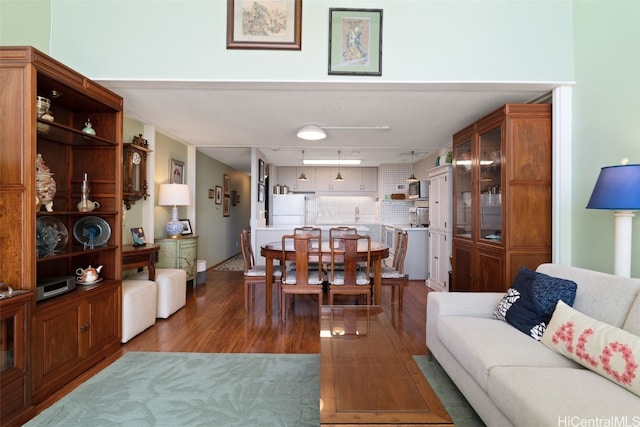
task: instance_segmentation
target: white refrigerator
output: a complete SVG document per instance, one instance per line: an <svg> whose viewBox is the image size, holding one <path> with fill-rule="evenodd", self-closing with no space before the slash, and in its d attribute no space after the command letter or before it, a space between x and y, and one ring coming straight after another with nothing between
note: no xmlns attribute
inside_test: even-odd
<svg viewBox="0 0 640 427"><path fill-rule="evenodd" d="M274 226L283 225L301 226L305 224L305 194L273 194L272 214L273 224Z"/></svg>

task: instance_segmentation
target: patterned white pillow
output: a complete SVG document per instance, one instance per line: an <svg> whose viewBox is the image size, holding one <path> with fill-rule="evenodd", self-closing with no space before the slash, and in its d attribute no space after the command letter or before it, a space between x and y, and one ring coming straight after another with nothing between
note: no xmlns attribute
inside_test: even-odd
<svg viewBox="0 0 640 427"><path fill-rule="evenodd" d="M640 396L640 337L585 315L577 311L560 300L542 338L543 344L555 351L571 359Z"/></svg>

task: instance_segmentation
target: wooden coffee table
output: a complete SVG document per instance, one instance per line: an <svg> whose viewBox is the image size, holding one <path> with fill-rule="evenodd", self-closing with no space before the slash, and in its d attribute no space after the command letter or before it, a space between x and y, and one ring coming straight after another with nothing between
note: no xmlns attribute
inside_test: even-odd
<svg viewBox="0 0 640 427"><path fill-rule="evenodd" d="M320 421L322 426L355 425L361 426L406 425L452 426L453 422L410 354L379 306L326 306L322 308L320 353L321 357Z"/></svg>

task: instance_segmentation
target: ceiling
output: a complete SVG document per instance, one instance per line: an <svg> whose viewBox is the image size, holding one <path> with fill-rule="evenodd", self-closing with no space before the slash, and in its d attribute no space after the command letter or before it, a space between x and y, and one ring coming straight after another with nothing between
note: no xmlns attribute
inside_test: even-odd
<svg viewBox="0 0 640 427"><path fill-rule="evenodd" d="M337 158L339 149L341 159L360 158L363 166L378 166L384 163L403 163L412 161L411 151L415 151L413 161L450 144L453 133L505 103L523 103L535 101L549 94L554 84L379 83L257 82L192 82L140 81L100 81L103 85L124 97L125 113L128 117L156 126L156 130L178 141L195 146L197 150L238 170L250 173L251 147L256 147L262 151L268 164L280 166L299 166L302 161L302 149L306 158ZM304 141L296 137L297 130L305 124L333 127L366 127L389 125L391 130L362 130L326 129L327 138L319 141Z"/></svg>

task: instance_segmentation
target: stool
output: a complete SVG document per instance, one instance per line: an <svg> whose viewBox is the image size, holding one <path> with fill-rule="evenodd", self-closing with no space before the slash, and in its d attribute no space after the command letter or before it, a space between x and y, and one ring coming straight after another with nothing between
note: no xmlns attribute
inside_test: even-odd
<svg viewBox="0 0 640 427"><path fill-rule="evenodd" d="M122 335L121 342L125 343L135 336L156 323L156 316L157 285L154 281L144 280L123 280L122 285Z"/></svg>
<svg viewBox="0 0 640 427"><path fill-rule="evenodd" d="M155 282L157 285L157 304L156 317L166 319L186 304L186 283L187 277L185 271L180 269L155 269ZM146 280L148 277L148 271L145 270L129 278L136 280Z"/></svg>

